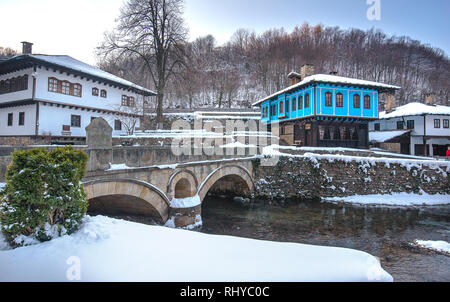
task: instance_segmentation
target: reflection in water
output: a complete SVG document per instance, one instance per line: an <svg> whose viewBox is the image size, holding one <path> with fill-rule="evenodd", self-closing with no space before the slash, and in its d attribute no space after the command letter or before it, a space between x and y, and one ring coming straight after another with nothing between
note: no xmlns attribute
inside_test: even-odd
<svg viewBox="0 0 450 302"><path fill-rule="evenodd" d="M450 242L450 206L435 207L415 207L403 208L372 206L357 206L353 205L312 202L291 203L284 206L276 206L259 203L244 206L230 199L215 197L208 197L203 203L202 209L203 225L202 232L213 234L229 235L266 240L285 242L295 242L308 244L343 247L362 250L380 258L383 266L393 276L395 281L450 281L450 257L437 253L425 251L414 247L409 244L416 239L427 240L442 240Z"/></svg>

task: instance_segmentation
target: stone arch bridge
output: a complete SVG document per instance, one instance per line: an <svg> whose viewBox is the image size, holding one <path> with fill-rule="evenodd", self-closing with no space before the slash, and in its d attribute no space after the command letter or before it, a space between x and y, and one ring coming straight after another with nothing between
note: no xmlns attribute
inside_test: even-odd
<svg viewBox="0 0 450 302"><path fill-rule="evenodd" d="M126 167L113 169L90 171L84 181L84 188L90 204L89 209L94 212L106 214L131 214L150 215L160 223L167 223L170 219L175 227L184 227L194 224L201 219L201 205L208 192L212 190L220 192L232 192L239 196L249 196L254 189L253 170L252 158L241 158L239 159L227 159L185 163L173 165L130 168ZM185 199L193 197L201 204L180 208L171 206L171 201Z"/></svg>

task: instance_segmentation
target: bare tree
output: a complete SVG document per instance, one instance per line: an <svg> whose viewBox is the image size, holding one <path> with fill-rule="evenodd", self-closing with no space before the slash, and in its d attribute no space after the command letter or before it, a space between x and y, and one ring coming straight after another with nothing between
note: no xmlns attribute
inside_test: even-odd
<svg viewBox="0 0 450 302"><path fill-rule="evenodd" d="M182 67L184 60L184 44L186 40L187 32L182 18L183 0L128 0L122 8L116 29L109 33L105 34L105 40L99 50L99 55L107 56L112 54L118 57L133 57L139 60L142 60L145 71L149 73L155 89L157 93L157 109L156 107L158 129L163 127L163 104L165 91L167 82L171 78L178 68Z"/></svg>
<svg viewBox="0 0 450 302"><path fill-rule="evenodd" d="M144 97L140 96L136 98L132 97L128 97L126 101L122 99L122 103L114 108L116 113L113 115L114 119L120 121L120 128L126 131L127 135L134 135L135 131L139 124L142 119L143 114L144 110Z"/></svg>

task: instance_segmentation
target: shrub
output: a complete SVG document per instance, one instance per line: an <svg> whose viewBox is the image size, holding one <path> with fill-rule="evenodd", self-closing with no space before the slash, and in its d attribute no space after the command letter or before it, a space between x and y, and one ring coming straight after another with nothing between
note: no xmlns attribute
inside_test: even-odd
<svg viewBox="0 0 450 302"><path fill-rule="evenodd" d="M0 221L1 231L12 246L20 246L50 240L55 237L73 233L78 227L87 210L88 202L81 181L85 174L88 158L86 154L79 150L75 150L71 147L59 147L51 151L41 148L29 150L13 151L13 159L7 170L6 177L7 184L0 193Z"/></svg>

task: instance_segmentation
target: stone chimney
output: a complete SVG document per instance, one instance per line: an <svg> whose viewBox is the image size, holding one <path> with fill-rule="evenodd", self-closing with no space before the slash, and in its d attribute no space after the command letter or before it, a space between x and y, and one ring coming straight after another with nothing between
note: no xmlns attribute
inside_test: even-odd
<svg viewBox="0 0 450 302"><path fill-rule="evenodd" d="M33 43L28 42L24 41L20 43L24 44L23 45L22 50L22 54L32 54L32 47Z"/></svg>
<svg viewBox="0 0 450 302"><path fill-rule="evenodd" d="M385 109L386 113L389 113L393 111L396 107L396 103L395 94L391 93L387 93L389 94L386 94L385 103Z"/></svg>
<svg viewBox="0 0 450 302"><path fill-rule="evenodd" d="M428 105L432 105L436 103L436 95L433 93L429 93L425 95L425 103Z"/></svg>
<svg viewBox="0 0 450 302"><path fill-rule="evenodd" d="M313 64L303 64L301 68L301 77L303 81L306 77L307 77L312 75L315 74L315 69Z"/></svg>

